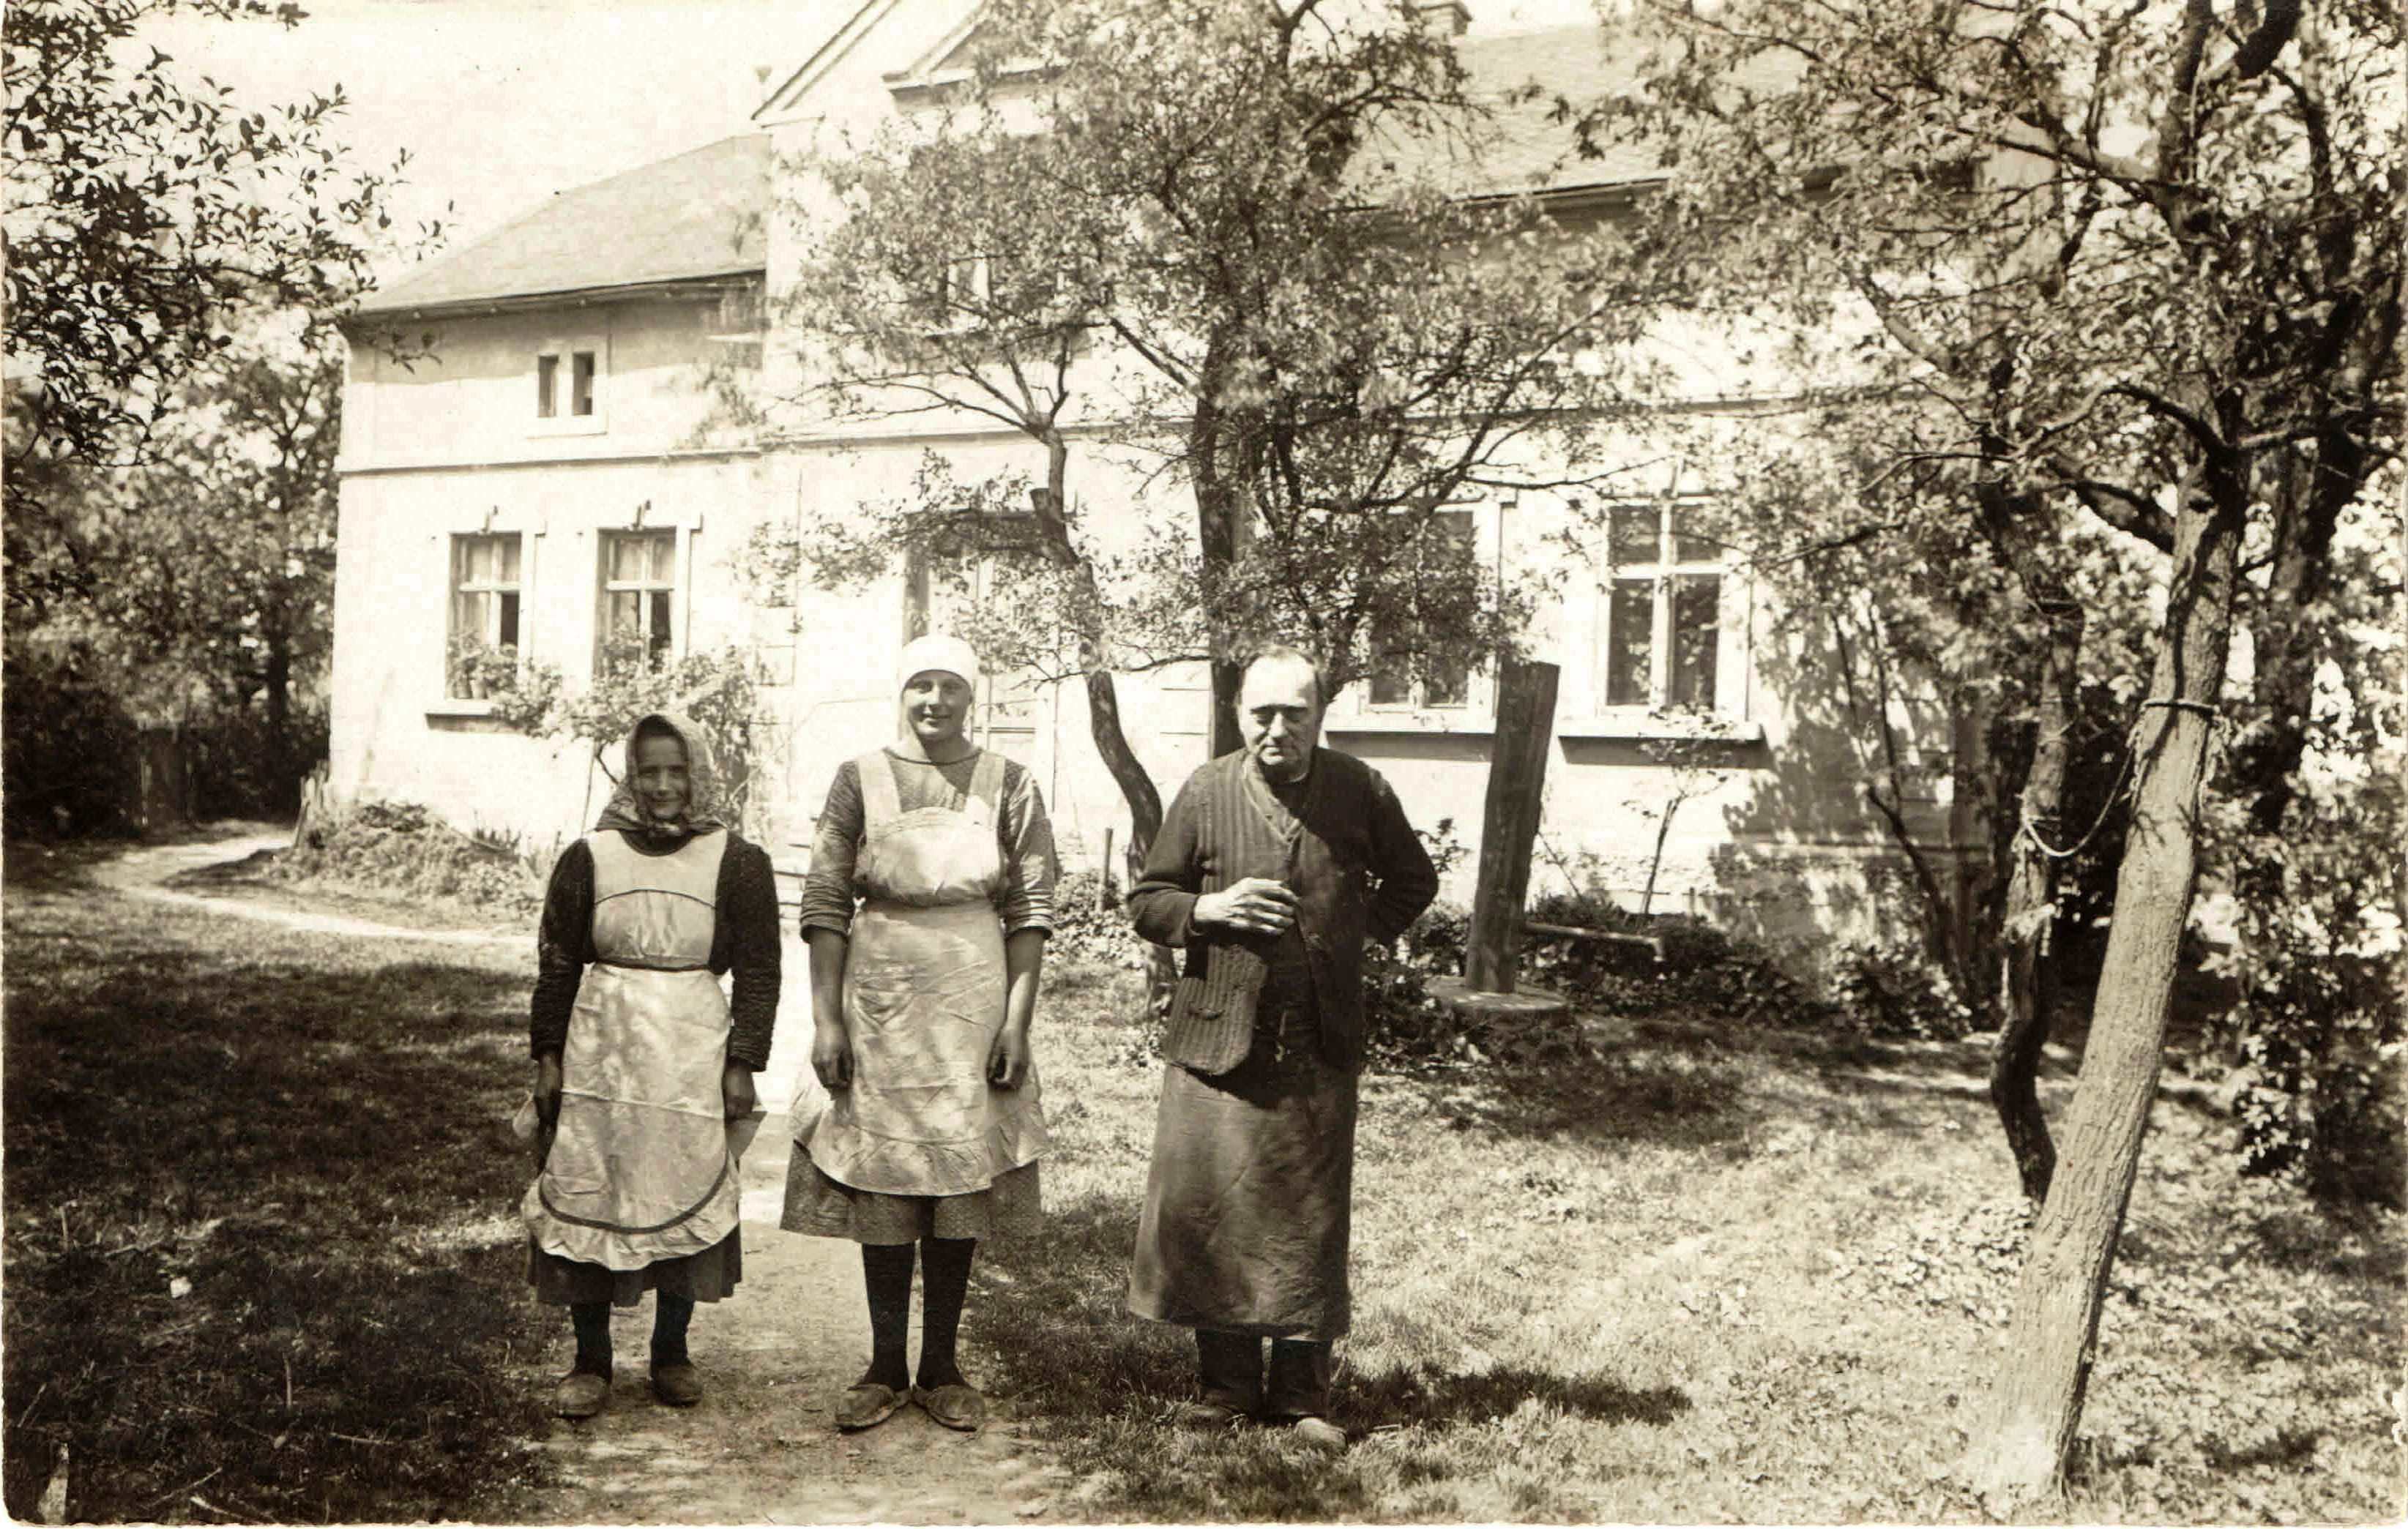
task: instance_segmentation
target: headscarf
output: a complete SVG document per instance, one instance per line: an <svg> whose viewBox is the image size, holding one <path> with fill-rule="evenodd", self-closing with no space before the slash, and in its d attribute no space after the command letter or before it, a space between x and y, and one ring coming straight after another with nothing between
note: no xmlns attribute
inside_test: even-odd
<svg viewBox="0 0 2408 1529"><path fill-rule="evenodd" d="M623 768L614 791L595 824L595 831L620 830L655 840L681 838L726 826L708 736L691 718L680 713L658 712L640 717L630 730L623 750ZM671 823L652 820L635 793L637 739L649 728L672 732L685 747L689 781L689 798L684 817Z"/></svg>
<svg viewBox="0 0 2408 1529"><path fill-rule="evenodd" d="M968 642L954 636L930 634L914 639L904 647L898 662L896 682L897 693L907 686L914 676L924 672L936 671L955 674L975 691L980 676L980 662L976 652Z"/></svg>

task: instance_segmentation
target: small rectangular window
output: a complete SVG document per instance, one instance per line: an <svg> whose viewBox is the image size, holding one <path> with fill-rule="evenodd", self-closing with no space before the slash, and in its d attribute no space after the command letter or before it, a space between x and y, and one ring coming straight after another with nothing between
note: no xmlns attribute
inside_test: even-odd
<svg viewBox="0 0 2408 1529"><path fill-rule="evenodd" d="M1612 575L1602 586L1598 633L1598 699L1602 706L1714 710L1721 641L1722 540L1707 533L1708 520L1694 504L1612 506L1608 545Z"/></svg>
<svg viewBox="0 0 2408 1529"><path fill-rule="evenodd" d="M538 419L551 419L557 416L558 355L545 354L537 358L537 407Z"/></svg>
<svg viewBox="0 0 2408 1529"><path fill-rule="evenodd" d="M1419 628L1408 627L1380 654L1369 683L1369 703L1375 706L1417 706L1433 708L1463 707L1469 702L1471 664L1461 659L1434 664L1423 651ZM1440 579L1457 579L1477 578L1474 517L1469 510L1440 510L1429 515L1425 572Z"/></svg>
<svg viewBox="0 0 2408 1529"><path fill-rule="evenodd" d="M497 673L514 671L522 640L521 536L517 533L455 536L452 539L452 572L446 695L457 699L480 699L488 695Z"/></svg>
<svg viewBox="0 0 2408 1529"><path fill-rule="evenodd" d="M595 352L577 350L572 357L572 415L579 417L591 417L595 412Z"/></svg>
<svg viewBox="0 0 2408 1529"><path fill-rule="evenodd" d="M674 530L604 533L601 549L602 591L598 622L597 670L641 656L644 663L657 667L674 657L676 535Z"/></svg>

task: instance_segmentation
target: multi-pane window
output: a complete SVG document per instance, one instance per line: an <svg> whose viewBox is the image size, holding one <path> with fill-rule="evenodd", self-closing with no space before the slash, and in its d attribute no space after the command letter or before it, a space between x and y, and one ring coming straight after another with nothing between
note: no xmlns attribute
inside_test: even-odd
<svg viewBox="0 0 2408 1529"><path fill-rule="evenodd" d="M677 532L667 529L605 533L601 540L602 587L598 625L604 664L627 659L639 650L649 664L662 664L673 655Z"/></svg>
<svg viewBox="0 0 2408 1529"><path fill-rule="evenodd" d="M1603 706L1713 710L1716 699L1716 671L1720 642L1723 568L1720 545L1690 524L1694 511L1685 505L1648 504L1612 507L1610 538L1612 575L1604 589L1604 613L1599 623L1601 701Z"/></svg>
<svg viewBox="0 0 2408 1529"><path fill-rule="evenodd" d="M1384 652L1369 683L1369 702L1375 706L1416 706L1434 708L1464 707L1469 703L1471 665L1464 659L1434 664L1417 653L1417 633L1399 633L1404 639ZM1473 566L1474 520L1470 510L1440 510L1431 515L1430 529L1438 539L1437 559L1444 568L1468 571Z"/></svg>
<svg viewBox="0 0 2408 1529"><path fill-rule="evenodd" d="M454 536L452 540L452 591L447 694L454 698L478 698L491 680L493 664L505 649L511 651L499 662L514 664L521 638L521 537L519 533Z"/></svg>
<svg viewBox="0 0 2408 1529"><path fill-rule="evenodd" d="M566 418L590 418L595 415L598 353L591 349L539 354L537 358L537 417L542 421L563 417L564 390L566 393ZM563 387L564 370L566 376L566 387Z"/></svg>

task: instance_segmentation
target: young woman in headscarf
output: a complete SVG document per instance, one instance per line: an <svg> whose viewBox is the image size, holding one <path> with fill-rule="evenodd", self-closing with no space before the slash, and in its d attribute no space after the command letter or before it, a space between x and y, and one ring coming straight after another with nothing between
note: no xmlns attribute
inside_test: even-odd
<svg viewBox="0 0 2408 1529"><path fill-rule="evenodd" d="M752 1075L768 1060L781 981L779 912L770 859L724 822L706 736L683 716L655 713L634 725L619 786L593 831L563 852L550 879L529 1025L538 1117L550 1143L521 1208L530 1235L529 1276L538 1302L568 1307L578 1346L575 1365L552 1398L560 1416L591 1417L608 1402L613 1365L609 1312L655 1293L649 1374L653 1394L666 1405L691 1406L702 1393L686 1344L694 1304L725 1299L740 1280L739 1180L728 1124L756 1107ZM732 993L724 995L719 978L732 972Z"/></svg>
<svg viewBox="0 0 2408 1529"><path fill-rule="evenodd" d="M839 1397L835 1420L845 1430L871 1427L913 1399L940 1425L974 1432L985 1418L985 1401L959 1369L955 1341L978 1240L1033 1230L1039 1213L1039 1162L1047 1136L1028 1040L1056 873L1049 820L1036 783L1020 765L975 746L966 730L980 667L973 650L956 638L927 636L906 647L896 679L905 725L901 740L840 765L819 820L799 919L810 949L815 1032L811 1065L830 1095L825 1109L802 1116L787 1183L784 1228L861 1243L873 1353L864 1376ZM923 1340L916 1370L907 1366L906 1343L915 1250L924 1286Z"/></svg>

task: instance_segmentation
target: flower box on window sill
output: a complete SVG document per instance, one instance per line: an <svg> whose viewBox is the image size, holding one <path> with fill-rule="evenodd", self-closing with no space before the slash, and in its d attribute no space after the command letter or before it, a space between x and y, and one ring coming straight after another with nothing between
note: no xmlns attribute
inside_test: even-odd
<svg viewBox="0 0 2408 1529"><path fill-rule="evenodd" d="M1728 715L1657 711L1633 706L1583 718L1557 719L1554 730L1559 737L1653 740L1665 739L1709 739L1738 743L1762 742L1766 732L1760 722Z"/></svg>

